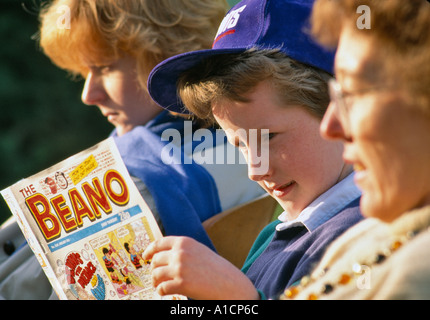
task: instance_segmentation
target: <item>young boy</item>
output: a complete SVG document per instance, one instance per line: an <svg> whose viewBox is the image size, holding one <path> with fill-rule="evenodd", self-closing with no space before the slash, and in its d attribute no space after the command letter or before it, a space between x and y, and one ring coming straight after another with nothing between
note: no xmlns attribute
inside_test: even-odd
<svg viewBox="0 0 430 320"><path fill-rule="evenodd" d="M360 193L353 183L353 169L342 160L343 147L340 142L326 141L319 135L319 126L329 102L327 83L332 74L333 55L314 44L305 32L313 1L271 0L244 0L231 9L221 24L212 49L183 54L167 60L156 67L149 77L148 88L153 99L165 108L178 112L185 106L190 112L209 121L215 121L225 130L229 141L243 152L248 162L248 175L276 199L285 210L276 222L270 225L262 232L244 266L243 273L228 262L189 238L183 237L167 237L153 243L143 254L143 259L152 259L153 281L160 294L180 293L195 299L241 299L276 298L288 286L309 272L320 258L328 244L362 218L358 206ZM263 153L270 140L268 156L259 162L257 155Z"/></svg>

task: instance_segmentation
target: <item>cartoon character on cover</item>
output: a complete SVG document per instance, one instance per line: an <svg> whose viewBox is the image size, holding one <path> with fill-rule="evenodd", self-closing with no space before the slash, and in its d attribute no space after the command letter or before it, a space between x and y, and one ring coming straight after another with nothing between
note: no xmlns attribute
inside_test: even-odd
<svg viewBox="0 0 430 320"><path fill-rule="evenodd" d="M134 248L134 247L129 245L129 243L124 243L124 247L129 254L130 256L130 260L133 264L136 269L138 269L142 268L142 266L140 262L140 260L143 260L140 253L137 252Z"/></svg>
<svg viewBox="0 0 430 320"><path fill-rule="evenodd" d="M122 257L120 252L116 250L112 243L109 243L109 246L111 254L111 258L114 263L119 266L119 269L124 278L129 278L129 274L132 272L128 269L128 265L127 263ZM116 260L113 255L114 254L118 255L119 261ZM128 283L130 282L125 281Z"/></svg>
<svg viewBox="0 0 430 320"><path fill-rule="evenodd" d="M112 251L106 248L103 248L102 251L104 255L102 258L105 264L105 266L108 272L110 272L110 276L113 282L115 283L119 283L119 281L118 277L115 272L115 265L111 257Z"/></svg>
<svg viewBox="0 0 430 320"><path fill-rule="evenodd" d="M49 177L47 177L44 182L45 182L50 189L50 190L52 194L56 194L57 192L57 186L54 180L55 179L53 179Z"/></svg>

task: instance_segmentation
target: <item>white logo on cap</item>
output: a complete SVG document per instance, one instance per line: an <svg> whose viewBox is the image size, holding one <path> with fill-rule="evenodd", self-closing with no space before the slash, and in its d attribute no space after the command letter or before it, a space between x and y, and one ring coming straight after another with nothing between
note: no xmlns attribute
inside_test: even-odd
<svg viewBox="0 0 430 320"><path fill-rule="evenodd" d="M246 5L243 6L237 9L233 10L226 15L221 23L215 38L216 39L222 34L228 30L234 28L237 24L239 20L240 16L240 13L245 9Z"/></svg>

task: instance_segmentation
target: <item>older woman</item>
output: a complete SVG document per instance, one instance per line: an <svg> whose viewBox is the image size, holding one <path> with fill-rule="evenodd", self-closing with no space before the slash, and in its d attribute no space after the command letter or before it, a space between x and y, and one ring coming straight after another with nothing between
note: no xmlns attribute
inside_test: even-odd
<svg viewBox="0 0 430 320"><path fill-rule="evenodd" d="M314 34L326 45L338 45L335 67L337 81L331 82L332 101L322 122L321 131L329 139L341 139L345 145L344 159L356 168L355 182L363 192L360 204L363 214L369 218L358 224L347 232L332 245L313 274L304 278L300 284L287 290L284 296L309 299L430 299L430 291L430 164L430 34L430 4L425 0L355 1L318 0L314 8L313 27ZM370 15L366 18L371 22L370 30L357 28L357 9L360 4Z"/></svg>

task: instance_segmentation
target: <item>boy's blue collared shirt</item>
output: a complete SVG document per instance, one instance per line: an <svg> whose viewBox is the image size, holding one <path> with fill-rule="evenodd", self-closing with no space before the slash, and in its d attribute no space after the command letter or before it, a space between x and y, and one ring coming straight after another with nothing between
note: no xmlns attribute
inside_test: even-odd
<svg viewBox="0 0 430 320"><path fill-rule="evenodd" d="M309 232L311 232L319 226L330 219L348 204L360 196L361 192L354 183L353 178L354 173L352 173L314 200L309 206L304 209L296 219L289 221L287 219L287 214L284 212L277 218L282 222L276 226L276 231L282 231L288 228L300 225L304 225Z"/></svg>

